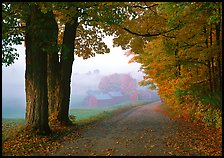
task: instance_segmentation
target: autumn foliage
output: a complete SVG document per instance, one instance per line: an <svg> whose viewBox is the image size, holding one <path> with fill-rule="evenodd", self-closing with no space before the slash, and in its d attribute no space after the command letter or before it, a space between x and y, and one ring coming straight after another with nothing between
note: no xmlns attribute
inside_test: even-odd
<svg viewBox="0 0 224 158"><path fill-rule="evenodd" d="M148 11L139 9L143 12L142 16L136 19L134 24L130 26L131 20L126 23L130 33L125 37L119 36L114 40L115 44L120 45L127 44L132 49L126 54L135 56L129 61L141 63L141 68L145 74L144 79L139 83L142 85L149 85L154 82L159 88L159 93L162 99L172 110L177 111L180 115L188 117L195 121L204 122L206 126L210 126L221 127L222 119L222 105L221 101L222 83L222 23L222 8L221 3L217 2L188 2L184 2L172 3L174 2L158 3L152 2ZM141 28L138 32L134 27ZM128 44L127 39L130 40Z"/></svg>
<svg viewBox="0 0 224 158"><path fill-rule="evenodd" d="M108 76L103 77L100 82L98 87L99 87L100 90L105 93L112 91L119 91L123 94L125 95L129 95L137 91L137 81L130 76L130 74L119 74L115 73Z"/></svg>

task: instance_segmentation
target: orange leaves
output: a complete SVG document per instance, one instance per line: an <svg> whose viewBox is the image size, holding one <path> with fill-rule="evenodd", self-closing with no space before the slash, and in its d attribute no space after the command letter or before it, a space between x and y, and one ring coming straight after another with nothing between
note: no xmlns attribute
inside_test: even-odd
<svg viewBox="0 0 224 158"><path fill-rule="evenodd" d="M62 13L58 10L53 10L53 14L58 15L60 15Z"/></svg>
<svg viewBox="0 0 224 158"><path fill-rule="evenodd" d="M132 63L136 61L136 57L132 57L128 62L128 64Z"/></svg>
<svg viewBox="0 0 224 158"><path fill-rule="evenodd" d="M127 50L127 52L126 50L124 54L127 56L134 55L135 53L130 50Z"/></svg>

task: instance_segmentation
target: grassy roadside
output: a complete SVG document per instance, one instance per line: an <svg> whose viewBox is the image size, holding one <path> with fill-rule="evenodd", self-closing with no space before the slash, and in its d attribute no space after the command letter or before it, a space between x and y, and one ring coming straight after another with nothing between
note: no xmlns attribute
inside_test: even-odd
<svg viewBox="0 0 224 158"><path fill-rule="evenodd" d="M52 128L52 134L49 136L39 136L34 133L29 132L24 130L25 120L23 119L2 119L2 156L16 156L33 155L37 155L33 153L45 153L54 152L60 145L64 141L71 139L71 134L76 137L80 137L80 130L87 128L94 122L102 120L111 116L116 113L121 112L129 108L137 106L141 106L158 100L152 101L139 101L117 105L110 107L101 108L93 109L71 109L70 115L75 115L77 119L73 121L74 125L66 127L56 127Z"/></svg>

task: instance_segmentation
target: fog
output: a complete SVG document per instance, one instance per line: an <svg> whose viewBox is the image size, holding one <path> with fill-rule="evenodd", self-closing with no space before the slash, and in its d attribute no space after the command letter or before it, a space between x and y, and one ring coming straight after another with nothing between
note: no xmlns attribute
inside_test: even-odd
<svg viewBox="0 0 224 158"><path fill-rule="evenodd" d="M76 56L73 65L73 69L71 85L71 93L70 108L81 107L86 107L83 102L86 96L88 90L98 90L98 85L102 77L115 73L123 73L128 74L139 82L143 78L143 73L139 71L141 64L135 63L128 64L129 59L132 58L124 55L125 51L119 47L113 48L112 45L112 38L110 37L104 40L111 50L110 54L101 54L86 60ZM25 47L22 45L14 47L17 48L19 55L19 59L12 65L8 67L2 66L2 118L25 118Z"/></svg>

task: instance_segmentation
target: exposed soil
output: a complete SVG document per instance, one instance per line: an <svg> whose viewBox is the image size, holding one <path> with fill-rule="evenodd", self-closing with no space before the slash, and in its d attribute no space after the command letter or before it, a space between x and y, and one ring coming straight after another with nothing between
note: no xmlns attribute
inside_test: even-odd
<svg viewBox="0 0 224 158"><path fill-rule="evenodd" d="M222 146L221 141L206 139L209 142L204 142L205 135L200 128L193 127L187 122L172 120L159 111L155 108L161 104L161 102L155 102L147 105L134 107L126 111L118 113L101 121L95 123L80 132L79 137L74 133L69 135L70 141L63 142L56 152L35 155L43 155L66 156L70 155L75 156L94 156L92 155L101 156L130 156L155 156L178 155L187 155L191 156L208 155L215 155L222 154L212 150L209 153L205 144L211 145L211 149L215 144L215 148L221 150ZM198 148L202 146L204 149Z"/></svg>

